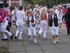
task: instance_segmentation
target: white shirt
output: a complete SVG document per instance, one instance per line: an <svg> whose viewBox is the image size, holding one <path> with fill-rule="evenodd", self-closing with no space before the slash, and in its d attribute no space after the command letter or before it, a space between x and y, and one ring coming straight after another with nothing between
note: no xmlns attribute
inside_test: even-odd
<svg viewBox="0 0 70 53"><path fill-rule="evenodd" d="M34 14L38 9L39 11L39 8L34 8L33 10Z"/></svg>
<svg viewBox="0 0 70 53"><path fill-rule="evenodd" d="M23 11L18 10L16 13L17 21L20 21L18 20L23 21L25 18L25 12Z"/></svg>
<svg viewBox="0 0 70 53"><path fill-rule="evenodd" d="M17 20L16 23L18 25L23 25L24 23L23 24L24 21L22 20L25 20L25 12L23 11L18 10L16 13Z"/></svg>
<svg viewBox="0 0 70 53"><path fill-rule="evenodd" d="M12 13L12 20L15 21L16 19L15 20L16 14L15 10L13 10Z"/></svg>

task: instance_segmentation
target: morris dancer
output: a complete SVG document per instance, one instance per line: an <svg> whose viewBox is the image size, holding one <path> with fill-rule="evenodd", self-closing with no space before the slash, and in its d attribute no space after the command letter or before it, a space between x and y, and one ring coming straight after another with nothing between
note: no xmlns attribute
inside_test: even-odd
<svg viewBox="0 0 70 53"><path fill-rule="evenodd" d="M37 42L37 38L36 33L36 29L35 25L36 27L36 22L34 17L32 11L28 11L27 22L28 26L28 30L29 40L31 40L35 42L36 44Z"/></svg>
<svg viewBox="0 0 70 53"><path fill-rule="evenodd" d="M53 43L55 43L59 41L59 40L58 36L59 38L58 33L58 23L59 25L58 20L57 14L54 13L56 12L52 9L50 9L50 12L48 13L50 13L48 17L48 24L50 27L50 31L52 35L53 41Z"/></svg>
<svg viewBox="0 0 70 53"><path fill-rule="evenodd" d="M36 20L36 32L38 32L40 28L40 23L41 19L40 12L38 9L36 13L34 16Z"/></svg>
<svg viewBox="0 0 70 53"><path fill-rule="evenodd" d="M16 22L17 30L16 31L15 38L16 40L19 33L19 40L20 40L24 39L22 38L22 34L24 29L24 24L25 16L25 12L23 11L23 7L21 6L20 6L18 11L17 9L16 15L17 19Z"/></svg>
<svg viewBox="0 0 70 53"><path fill-rule="evenodd" d="M43 34L43 38L46 38L47 33L46 35L47 25L47 20L48 16L47 9L46 7L42 7L40 10L41 16L41 25L40 29L39 34Z"/></svg>
<svg viewBox="0 0 70 53"><path fill-rule="evenodd" d="M0 21L1 21L1 27L0 28L1 28L1 31L3 33L3 36L4 38L2 39L4 41L8 40L7 34L8 36L10 36L11 39L13 38L13 34L7 30L6 29L8 25L8 18L7 18L6 10L3 9L2 5L3 6L3 4L0 4L2 8L0 10L2 10L0 11ZM3 11L1 12L1 11Z"/></svg>

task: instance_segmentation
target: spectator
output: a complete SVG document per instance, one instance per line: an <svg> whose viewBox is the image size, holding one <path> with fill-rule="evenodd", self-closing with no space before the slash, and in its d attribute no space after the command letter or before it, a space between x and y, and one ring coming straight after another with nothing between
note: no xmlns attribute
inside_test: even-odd
<svg viewBox="0 0 70 53"><path fill-rule="evenodd" d="M70 6L68 9L68 12L64 15L65 21L67 25L67 34L70 35Z"/></svg>

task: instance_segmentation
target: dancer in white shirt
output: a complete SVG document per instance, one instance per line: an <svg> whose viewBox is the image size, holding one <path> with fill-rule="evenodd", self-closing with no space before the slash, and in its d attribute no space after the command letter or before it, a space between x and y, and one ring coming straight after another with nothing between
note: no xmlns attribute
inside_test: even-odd
<svg viewBox="0 0 70 53"><path fill-rule="evenodd" d="M16 31L15 38L16 40L19 33L19 37L20 41L22 38L23 40L22 35L24 27L25 14L24 10L23 12L23 8L24 7L20 6L18 11L16 13L17 20L16 21L17 30Z"/></svg>
<svg viewBox="0 0 70 53"><path fill-rule="evenodd" d="M48 14L47 9L46 7L42 7L40 10L41 16L41 20L40 24L41 26L39 32L39 34L44 34L42 35L44 39L45 37L46 39L47 33L46 35L47 31L47 23L48 19L46 18L48 18Z"/></svg>

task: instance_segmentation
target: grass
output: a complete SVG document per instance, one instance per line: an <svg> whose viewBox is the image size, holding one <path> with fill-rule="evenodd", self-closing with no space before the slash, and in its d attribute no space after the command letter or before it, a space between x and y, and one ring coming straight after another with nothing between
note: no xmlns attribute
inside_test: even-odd
<svg viewBox="0 0 70 53"><path fill-rule="evenodd" d="M7 47L0 47L0 53L10 53L9 50L9 48Z"/></svg>

